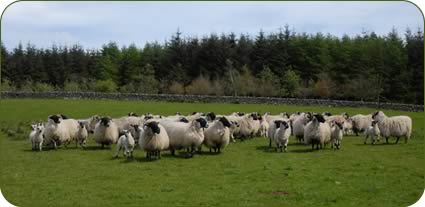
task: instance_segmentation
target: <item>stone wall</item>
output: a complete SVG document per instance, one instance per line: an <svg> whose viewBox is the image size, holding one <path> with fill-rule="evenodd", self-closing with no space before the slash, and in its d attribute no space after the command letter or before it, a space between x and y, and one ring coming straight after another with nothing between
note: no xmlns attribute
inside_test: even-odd
<svg viewBox="0 0 425 207"><path fill-rule="evenodd" d="M240 96L236 97L230 96L215 96L193 95L154 94L119 93L80 92L1 92L1 98L54 98L77 99L94 99L129 100L152 101L186 102L204 102L227 103L240 103L263 104L286 105L313 106L338 107L358 107L400 110L405 111L423 111L423 105L417 105L393 103L364 102L358 101L327 100L323 99L308 99L286 98L262 97L248 97Z"/></svg>

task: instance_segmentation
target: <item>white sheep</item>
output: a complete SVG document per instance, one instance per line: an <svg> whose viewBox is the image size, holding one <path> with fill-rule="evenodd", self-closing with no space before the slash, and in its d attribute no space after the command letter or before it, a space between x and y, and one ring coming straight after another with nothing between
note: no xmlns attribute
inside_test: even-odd
<svg viewBox="0 0 425 207"><path fill-rule="evenodd" d="M78 124L79 122L79 129L77 139L77 141L82 148L86 147L85 146L88 135L88 130L86 128L87 125L83 122L79 121Z"/></svg>
<svg viewBox="0 0 425 207"><path fill-rule="evenodd" d="M206 120L202 118L198 118L188 123L165 120L160 121L160 123L165 129L169 137L170 143L169 149L170 149L172 155L175 155L175 150L185 148L187 149L190 157L193 157L195 149L201 146L204 140L204 128L208 127Z"/></svg>
<svg viewBox="0 0 425 207"><path fill-rule="evenodd" d="M33 129L30 133L29 138L32 144L32 150L37 150L42 151L43 140L44 140L43 134L44 130L44 125L41 123L37 123L39 124L32 125L32 129Z"/></svg>
<svg viewBox="0 0 425 207"><path fill-rule="evenodd" d="M269 124L263 116L262 116L259 118L260 122L260 127L259 132L261 137L267 137L267 133L269 128Z"/></svg>
<svg viewBox="0 0 425 207"><path fill-rule="evenodd" d="M117 158L119 153L122 149L123 153L123 155L128 158L133 157L133 151L135 144L135 143L134 139L129 130L124 130L124 135L123 135L118 139L116 148L116 152L114 156L112 157Z"/></svg>
<svg viewBox="0 0 425 207"><path fill-rule="evenodd" d="M410 138L412 131L412 121L410 117L406 116L399 116L387 117L382 111L378 111L374 113L373 112L372 119L378 122L378 126L382 137L386 138L386 143L388 143L388 138L392 136L396 137L397 138L396 142L397 144L400 138L401 137L405 137L405 143L407 143Z"/></svg>
<svg viewBox="0 0 425 207"><path fill-rule="evenodd" d="M305 113L304 112L300 113L298 117L295 118L292 122L292 133L298 141L299 142L305 141L304 140L304 128L307 123L312 119L312 114L309 112Z"/></svg>
<svg viewBox="0 0 425 207"><path fill-rule="evenodd" d="M205 137L204 140L204 144L208 147L211 153L211 148L216 152L220 153L220 150L228 145L230 140L230 133L229 129L231 126L231 124L226 117L221 117L216 120L210 124L210 125L204 132Z"/></svg>
<svg viewBox="0 0 425 207"><path fill-rule="evenodd" d="M275 120L274 122L276 126L277 129L276 130L273 138L276 145L276 152L279 148L281 153L283 149L285 151L287 151L287 147L290 135L291 135L291 131L290 126L288 123L288 122L280 120Z"/></svg>
<svg viewBox="0 0 425 207"><path fill-rule="evenodd" d="M380 131L377 123L379 122L373 120L371 126L368 127L365 132L365 137L364 144L367 144L367 140L370 136L372 140L372 144L375 144L376 141L380 142Z"/></svg>
<svg viewBox="0 0 425 207"><path fill-rule="evenodd" d="M325 123L325 121L324 117L320 114L315 114L310 122L305 126L304 131L304 140L305 144L310 144L312 145L312 149L313 151L315 144L316 146L316 150L318 150L320 144L320 148L323 148L326 144L330 142L331 134L331 132L330 127L328 123Z"/></svg>
<svg viewBox="0 0 425 207"><path fill-rule="evenodd" d="M343 123L338 122L334 121L332 122L330 122L331 136L331 146L334 150L339 149L340 149L342 142L344 128L343 127Z"/></svg>
<svg viewBox="0 0 425 207"><path fill-rule="evenodd" d="M119 137L119 134L118 127L113 120L109 117L103 117L96 125L94 132L94 138L95 142L102 145L102 148L104 148L104 145L108 145L116 143Z"/></svg>
<svg viewBox="0 0 425 207"><path fill-rule="evenodd" d="M90 133L93 133L94 131L94 129L97 123L100 119L101 118L97 115L94 115L86 119L80 119L76 121L81 122L85 125L86 130Z"/></svg>
<svg viewBox="0 0 425 207"><path fill-rule="evenodd" d="M350 118L352 121L352 129L355 135L358 136L359 134L359 132L364 132L370 126L373 119L371 114L368 115L358 114L351 117Z"/></svg>
<svg viewBox="0 0 425 207"><path fill-rule="evenodd" d="M65 147L71 142L75 140L77 140L78 135L79 125L78 121L74 119L64 119L65 116L61 115L52 115L48 117L48 121L45 127L44 134L46 143L53 143L54 148L57 149L58 144L59 145L64 143Z"/></svg>
<svg viewBox="0 0 425 207"><path fill-rule="evenodd" d="M170 143L169 137L166 130L165 129L162 125L155 121L150 121L146 123L145 123L143 127L144 128L139 128L140 137L139 140L139 144L140 148L146 151L146 158L149 159L153 156L156 156L159 160L161 157L161 151L166 150L169 148L169 141Z"/></svg>
<svg viewBox="0 0 425 207"><path fill-rule="evenodd" d="M283 121L288 124L289 120L285 118L278 118L280 119L275 119L269 123L269 127L268 129L267 136L269 139L269 145L270 149L272 146L272 142L274 142L274 137L278 128L279 128L278 124L275 123L278 121Z"/></svg>

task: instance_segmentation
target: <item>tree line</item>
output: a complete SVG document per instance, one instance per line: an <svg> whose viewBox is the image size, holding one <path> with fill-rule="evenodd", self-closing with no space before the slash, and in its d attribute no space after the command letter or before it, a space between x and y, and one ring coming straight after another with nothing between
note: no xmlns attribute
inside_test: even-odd
<svg viewBox="0 0 425 207"><path fill-rule="evenodd" d="M287 26L269 34L261 31L253 37L246 34L211 34L201 37L185 37L178 31L163 43L153 42L146 43L142 48L132 44L120 47L112 41L97 49L84 49L82 45L62 46L53 45L49 48L39 48L29 43L24 47L21 43L10 51L1 44L1 72L2 90L37 91L50 91L54 90L147 93L197 94L216 95L320 98L408 103L423 104L423 88L424 52L423 32L419 29L414 33L408 28L402 36L394 29L385 35L378 35L373 32L363 32L352 37L346 35L339 37L328 34L317 33L313 34L297 33Z"/></svg>

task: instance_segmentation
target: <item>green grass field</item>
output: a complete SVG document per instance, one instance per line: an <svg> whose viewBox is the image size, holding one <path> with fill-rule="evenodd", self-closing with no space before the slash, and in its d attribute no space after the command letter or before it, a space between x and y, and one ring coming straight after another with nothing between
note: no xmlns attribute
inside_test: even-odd
<svg viewBox="0 0 425 207"><path fill-rule="evenodd" d="M243 104L170 103L158 102L71 100L8 99L0 101L0 188L7 200L16 206L175 206L405 206L415 203L422 194L424 187L424 124L423 113L417 113L383 110L388 115L406 114L413 118L413 136L408 144L404 144L404 140L395 146L395 139L390 140L391 144L363 145L363 137L344 137L341 150L335 152L329 148L312 152L310 146L299 145L291 138L287 153L278 153L268 149L268 141L262 137L230 144L220 155L207 153L196 155L191 159L170 156L169 152L164 152L162 160L152 161L145 160L143 151L136 149L134 160L112 159L113 149L100 150L91 140L87 149L83 150L72 147L40 152L31 152L31 145L27 138L31 121L46 120L49 114L62 113L74 118L85 118L95 114L117 117L125 115L131 111L141 114L145 112L168 115L178 111L184 114L194 111L229 113L235 111L281 112L310 111L320 112L327 111L335 113L347 112L351 115L359 113L370 113L375 109L307 107Z"/></svg>

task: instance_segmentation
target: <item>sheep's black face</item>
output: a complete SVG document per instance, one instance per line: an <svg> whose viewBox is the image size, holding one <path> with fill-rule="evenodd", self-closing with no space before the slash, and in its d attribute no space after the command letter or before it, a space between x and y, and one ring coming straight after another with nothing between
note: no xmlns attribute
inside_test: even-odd
<svg viewBox="0 0 425 207"><path fill-rule="evenodd" d="M154 117L150 115L146 115L144 118L144 120L147 120L155 118Z"/></svg>
<svg viewBox="0 0 425 207"><path fill-rule="evenodd" d="M207 122L206 120L202 118L199 118L195 120L200 123L201 128L207 128L208 127Z"/></svg>
<svg viewBox="0 0 425 207"><path fill-rule="evenodd" d="M192 112L191 115L193 115L197 114L197 112Z"/></svg>
<svg viewBox="0 0 425 207"><path fill-rule="evenodd" d="M244 116L246 114L242 112L237 112L237 115L240 116Z"/></svg>
<svg viewBox="0 0 425 207"><path fill-rule="evenodd" d="M158 134L160 133L160 129L159 124L158 122L151 121L153 122L150 122L146 124L145 125L150 128L152 129L150 130L154 131L152 132Z"/></svg>
<svg viewBox="0 0 425 207"><path fill-rule="evenodd" d="M50 118L49 119L53 120L56 124L59 124L61 119L63 118L57 115L52 115L48 117Z"/></svg>
<svg viewBox="0 0 425 207"><path fill-rule="evenodd" d="M214 112L208 112L206 116L211 120L215 120L216 118L216 116Z"/></svg>
<svg viewBox="0 0 425 207"><path fill-rule="evenodd" d="M137 113L132 112L128 113L128 116L132 116L137 117L139 115L135 114Z"/></svg>
<svg viewBox="0 0 425 207"><path fill-rule="evenodd" d="M59 116L63 119L68 119L68 117L62 114L59 114Z"/></svg>
<svg viewBox="0 0 425 207"><path fill-rule="evenodd" d="M274 122L276 126L276 128L281 128L281 127L286 129L287 127L288 129L288 123L284 121L280 120L275 120Z"/></svg>
<svg viewBox="0 0 425 207"><path fill-rule="evenodd" d="M329 112L324 112L323 115L327 116L331 116L333 115Z"/></svg>
<svg viewBox="0 0 425 207"><path fill-rule="evenodd" d="M84 128L85 127L83 122L78 122L80 127L80 128Z"/></svg>
<svg viewBox="0 0 425 207"><path fill-rule="evenodd" d="M376 119L374 118L378 115L379 111L375 111L374 113L373 111L372 118L372 119Z"/></svg>
<svg viewBox="0 0 425 207"><path fill-rule="evenodd" d="M343 123L337 122L335 123L337 127L341 130L343 129Z"/></svg>
<svg viewBox="0 0 425 207"><path fill-rule="evenodd" d="M314 116L319 122L324 123L325 121L324 117L320 114L315 114Z"/></svg>
<svg viewBox="0 0 425 207"><path fill-rule="evenodd" d="M222 121L223 126L227 127L231 127L231 123L229 122L227 118L223 117L222 116L219 120L221 123Z"/></svg>
<svg viewBox="0 0 425 207"><path fill-rule="evenodd" d="M286 112L285 112L281 115L284 117L289 118L289 114Z"/></svg>
<svg viewBox="0 0 425 207"><path fill-rule="evenodd" d="M101 118L101 124L105 126L105 127L109 127L111 119L108 117L105 117Z"/></svg>
<svg viewBox="0 0 425 207"><path fill-rule="evenodd" d="M184 117L182 117L178 120L180 121L178 122L189 123L189 120Z"/></svg>
<svg viewBox="0 0 425 207"><path fill-rule="evenodd" d="M371 122L371 125L374 126L377 124L377 120L376 122L375 120Z"/></svg>
<svg viewBox="0 0 425 207"><path fill-rule="evenodd" d="M131 125L134 129L137 133L139 130L139 125Z"/></svg>
<svg viewBox="0 0 425 207"><path fill-rule="evenodd" d="M258 117L256 113L252 113L250 116L254 119L252 120L258 120Z"/></svg>

